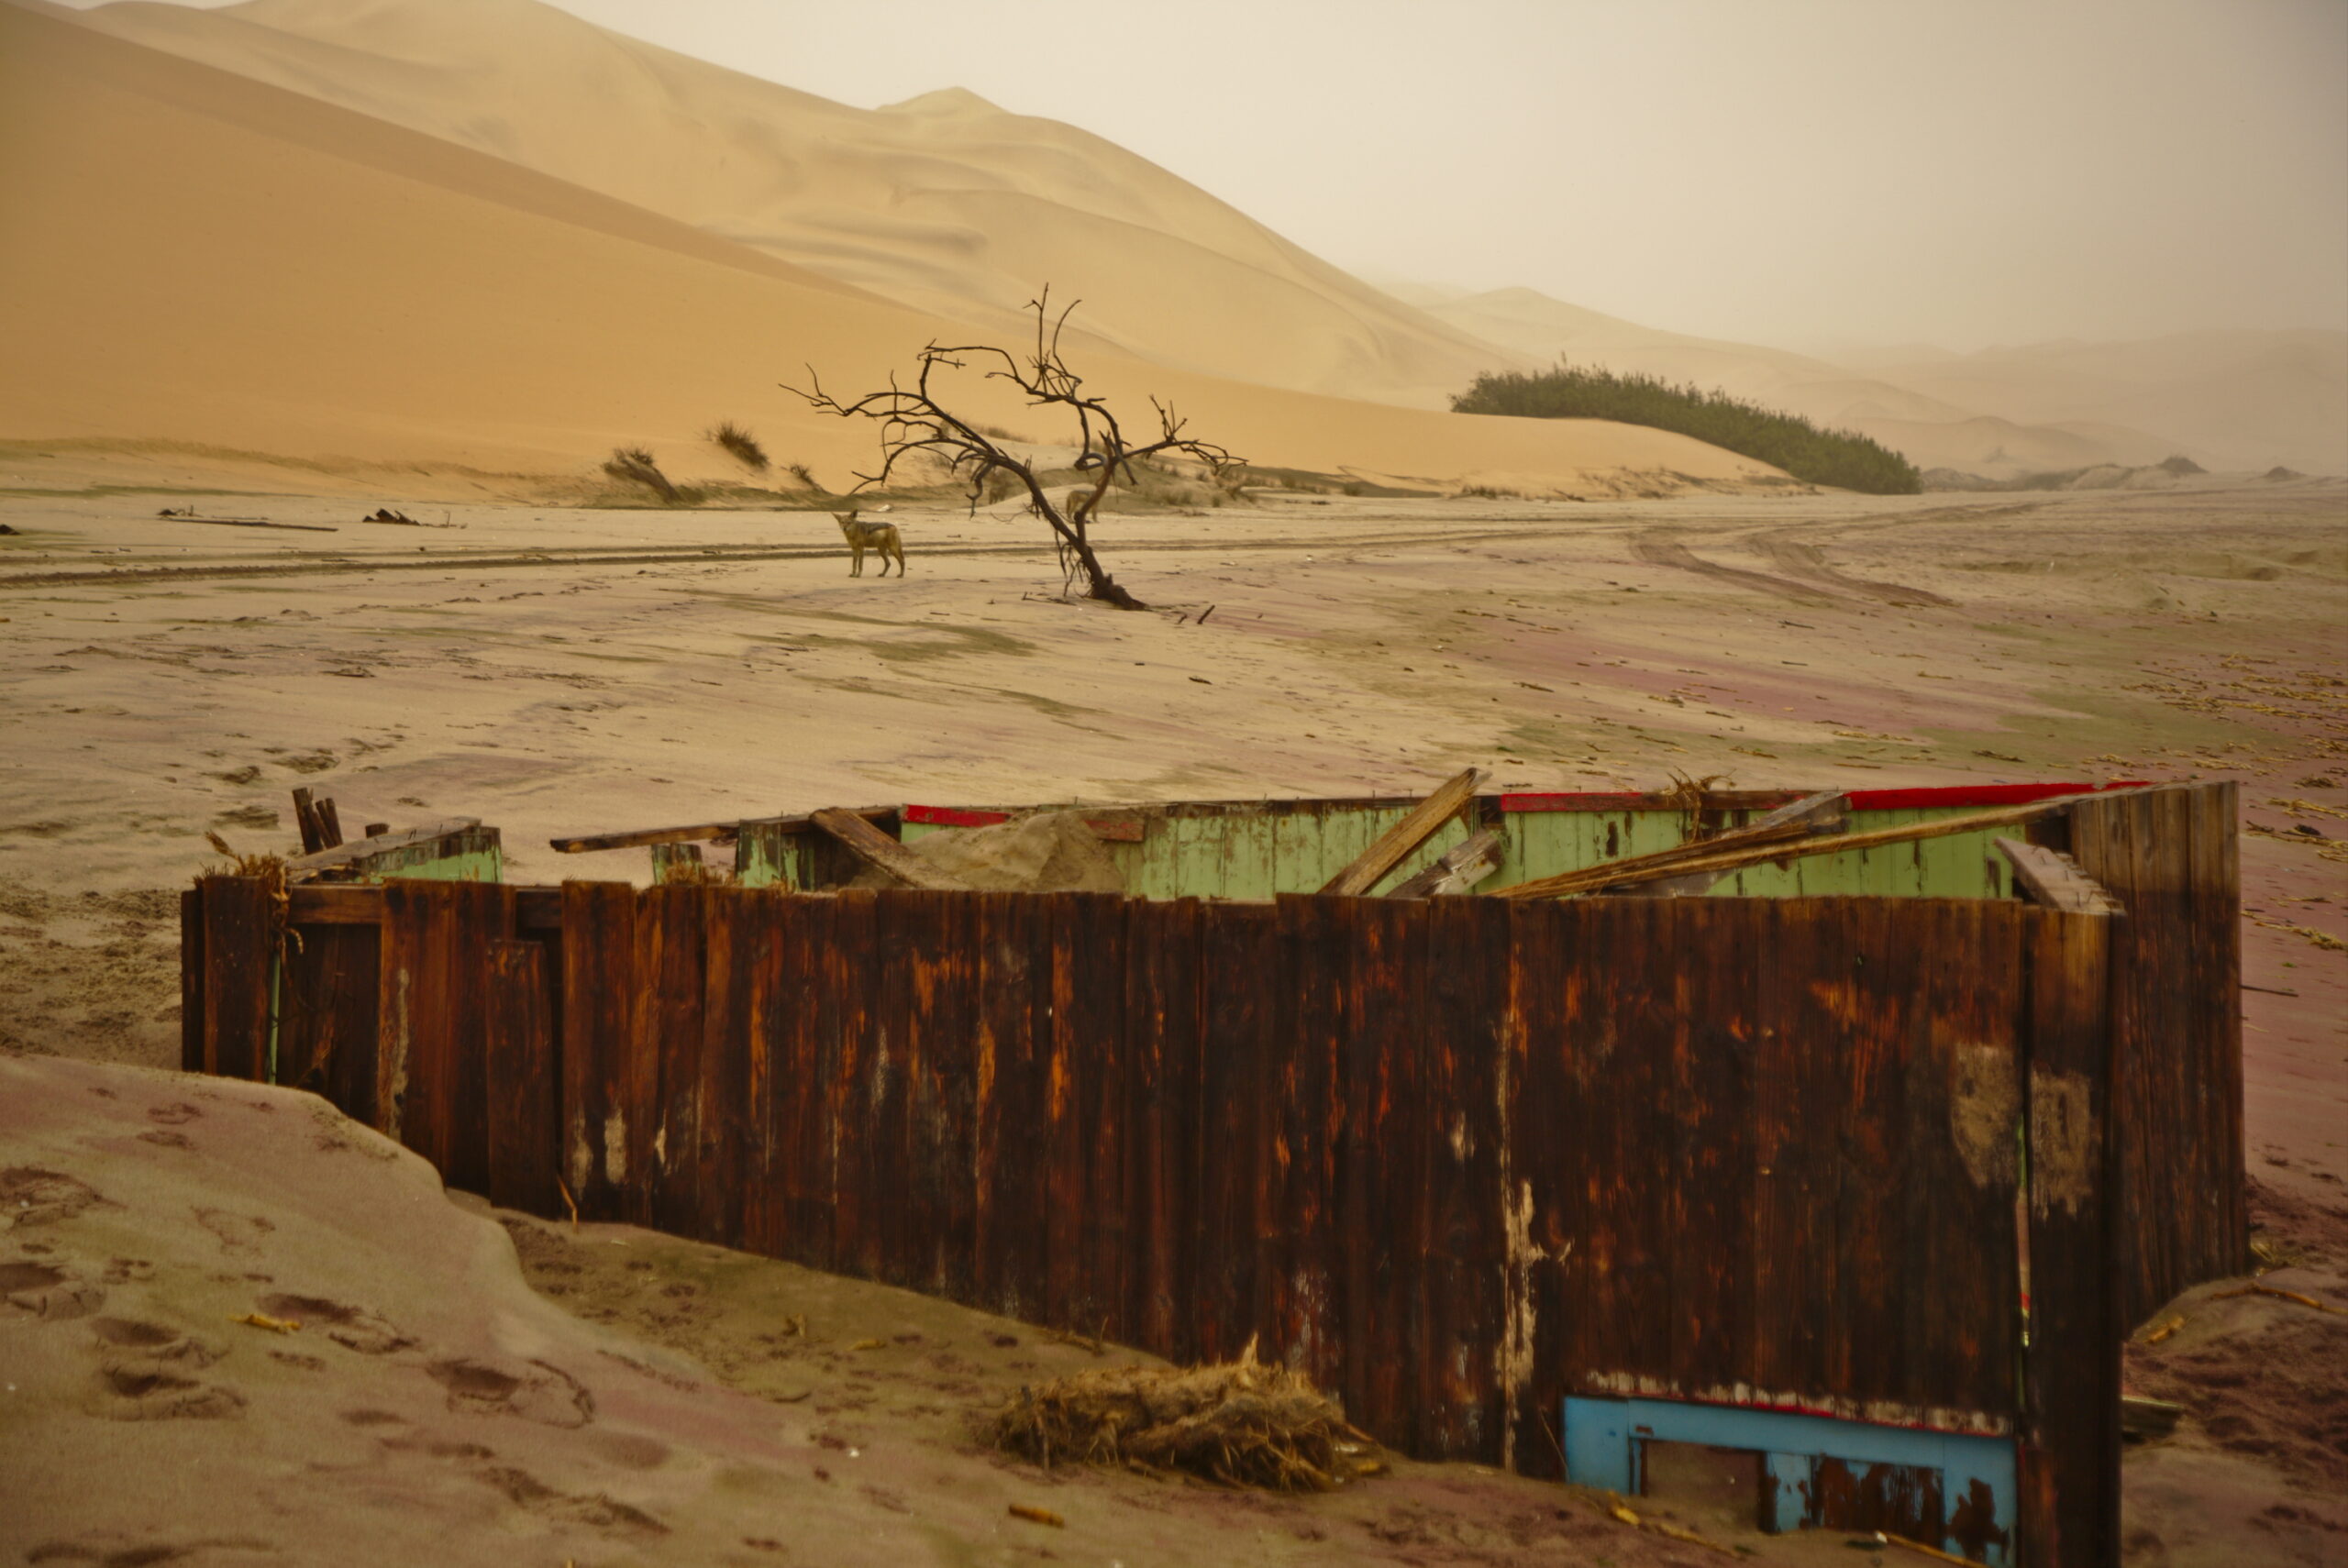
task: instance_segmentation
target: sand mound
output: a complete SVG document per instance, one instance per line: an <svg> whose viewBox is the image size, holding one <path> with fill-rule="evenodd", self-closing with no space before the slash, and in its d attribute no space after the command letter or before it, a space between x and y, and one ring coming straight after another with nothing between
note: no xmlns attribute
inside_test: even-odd
<svg viewBox="0 0 2348 1568"><path fill-rule="evenodd" d="M940 831L914 840L910 846L914 855L973 889L993 891L1062 892L1124 892L1121 873L1079 812L1035 812L992 826ZM850 885L867 888L893 888L895 880L878 871L868 871Z"/></svg>
<svg viewBox="0 0 2348 1568"><path fill-rule="evenodd" d="M1354 1478L1383 1470L1375 1441L1346 1423L1339 1408L1298 1371L1257 1363L1252 1340L1238 1362L1186 1369L1132 1366L1083 1373L1023 1390L997 1416L991 1439L998 1447L1046 1466L1065 1462L1124 1466L1149 1472L1180 1472L1224 1485L1275 1490L1334 1490Z"/></svg>

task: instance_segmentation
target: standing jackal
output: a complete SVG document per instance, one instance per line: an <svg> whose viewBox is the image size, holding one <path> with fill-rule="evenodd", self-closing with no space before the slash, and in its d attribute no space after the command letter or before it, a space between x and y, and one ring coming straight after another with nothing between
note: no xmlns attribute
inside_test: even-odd
<svg viewBox="0 0 2348 1568"><path fill-rule="evenodd" d="M901 578L905 573L905 563L899 529L891 522L858 522L858 510L852 509L848 513L835 515L852 551L851 577L862 576L865 552L869 547L879 554L882 563L880 575L887 576L889 560L894 559Z"/></svg>

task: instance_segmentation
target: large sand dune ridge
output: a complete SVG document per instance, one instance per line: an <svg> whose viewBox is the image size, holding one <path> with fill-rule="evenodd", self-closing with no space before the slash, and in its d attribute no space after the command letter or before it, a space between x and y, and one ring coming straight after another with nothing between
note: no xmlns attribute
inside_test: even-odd
<svg viewBox="0 0 2348 1568"><path fill-rule="evenodd" d="M37 218L0 231L0 322L15 371L0 388L0 434L164 438L284 453L581 471L619 442L642 440L680 461L710 461L699 434L720 417L749 420L784 460L809 461L836 488L872 456L870 431L813 415L775 385L816 366L833 386L875 386L933 337L969 342L976 330L875 298L673 220L383 121L85 29L19 6L0 6L0 205ZM1775 471L1687 438L1608 423L1476 419L1300 393L1138 365L1104 353L1082 359L1091 387L1121 399L1168 396L1206 434L1266 464L1411 475L1446 486L1481 476L1536 486L1595 490L1767 480ZM978 416L1026 424L1016 403L979 387L969 394Z"/></svg>

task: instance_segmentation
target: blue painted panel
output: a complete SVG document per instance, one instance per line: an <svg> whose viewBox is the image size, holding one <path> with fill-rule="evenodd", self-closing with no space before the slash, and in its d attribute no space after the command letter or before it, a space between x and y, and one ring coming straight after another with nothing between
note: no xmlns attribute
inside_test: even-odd
<svg viewBox="0 0 2348 1568"><path fill-rule="evenodd" d="M1945 1513L1950 1517L1979 1481L1990 1495L1994 1527L2011 1539L2017 1491L2014 1445L2007 1439L1895 1427L1780 1411L1670 1400L1567 1397L1563 1419L1567 1475L1572 1482L1634 1496L1640 1489L1642 1445L1647 1440L1688 1442L1764 1453L1773 1493L1775 1529L1785 1529L1803 1518L1814 1459L1826 1458L1864 1464L1894 1464L1939 1471ZM2005 1549L1990 1546L1984 1561L2001 1565L2010 1561ZM1941 1543L1947 1551L1962 1551L1953 1537Z"/></svg>

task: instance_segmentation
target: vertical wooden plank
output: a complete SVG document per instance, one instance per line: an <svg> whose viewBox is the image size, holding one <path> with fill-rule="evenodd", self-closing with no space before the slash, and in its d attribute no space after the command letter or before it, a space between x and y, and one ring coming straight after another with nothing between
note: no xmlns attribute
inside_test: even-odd
<svg viewBox="0 0 2348 1568"><path fill-rule="evenodd" d="M1420 1352L1418 1274L1426 1146L1420 1134L1425 1106L1418 1077L1424 929L1423 906L1370 899L1353 911L1355 946L1345 998L1344 1128L1338 1203L1344 1239L1343 1309L1348 1352L1338 1388L1350 1419L1390 1446L1414 1452L1421 1439L1416 1370Z"/></svg>
<svg viewBox="0 0 2348 1568"><path fill-rule="evenodd" d="M779 900L772 913L778 930L775 1018L777 1028L772 1082L776 1104L772 1115L782 1143L779 1154L782 1235L777 1254L825 1271L835 1268L834 1212L836 1127L832 1113L831 1087L835 1072L834 1022L823 1000L838 903L835 900L790 897Z"/></svg>
<svg viewBox="0 0 2348 1568"><path fill-rule="evenodd" d="M911 1264L916 1174L912 1167L908 1121L910 1080L917 1068L913 1033L913 970L921 966L926 905L918 894L905 890L883 890L872 894L871 961L858 966L869 977L865 1003L867 1070L857 1098L858 1116L864 1128L862 1178L865 1185L858 1268L866 1276L908 1286L915 1282Z"/></svg>
<svg viewBox="0 0 2348 1568"><path fill-rule="evenodd" d="M1572 917L1566 905L1525 903L1512 906L1507 1035L1502 1043L1503 1093L1500 1111L1503 1154L1501 1195L1508 1251L1505 1277L1503 1337L1498 1354L1508 1426L1503 1434L1503 1465L1517 1473L1552 1478L1561 1477L1559 1411L1566 1391L1561 1358L1563 1295L1559 1266L1572 1243L1564 1223L1571 1203L1556 1177L1582 1158L1560 1090L1567 1055L1568 954L1561 940Z"/></svg>
<svg viewBox="0 0 2348 1568"><path fill-rule="evenodd" d="M378 1095L395 1109L398 1139L432 1164L449 1186L482 1193L488 1184L485 1044L488 945L511 934L510 889L496 885L398 879L384 883L380 1036L383 1044Z"/></svg>
<svg viewBox="0 0 2348 1568"><path fill-rule="evenodd" d="M980 894L978 905L980 1011L974 1101L974 1251L978 1266L977 1295L981 1303L1008 1316L1040 1321L1045 1313L1046 1203L1041 1113L1048 1094L1048 1040L1051 1025L1051 907L1029 894Z"/></svg>
<svg viewBox="0 0 2348 1568"><path fill-rule="evenodd" d="M2228 780L2195 787L2197 812L2194 831L2194 935L2207 957L2199 969L2208 1119L2204 1125L2214 1165L2207 1183L2219 1209L2211 1253L2196 1261L2197 1281L2239 1272L2249 1258L2243 1065L2240 1000L2242 930L2237 784ZM2133 1302L2127 1302L2128 1324L2140 1320Z"/></svg>
<svg viewBox="0 0 2348 1568"><path fill-rule="evenodd" d="M832 1266L837 1271L875 1278L881 1264L884 1215L875 1211L874 1163L881 1157L876 1143L875 1046L875 977L880 969L880 922L874 892L845 890L833 900L833 938L824 950L818 987L831 1056L825 1094L832 1135Z"/></svg>
<svg viewBox="0 0 2348 1568"><path fill-rule="evenodd" d="M704 959L697 1073L683 1091L691 1096L696 1136L688 1153L695 1174L692 1234L724 1246L743 1245L748 1153L750 1057L759 926L753 910L759 897L749 889L703 883L687 888L701 902Z"/></svg>
<svg viewBox="0 0 2348 1568"><path fill-rule="evenodd" d="M1756 934L1751 1111L1753 1152L1746 1320L1750 1337L1745 1361L1751 1384L1764 1400L1814 1387L1819 1324L1810 1297L1812 1255L1821 1250L1812 1218L1816 1210L1809 1151L1817 1141L1804 1111L1805 1061L1816 1052L1800 1024L1804 974L1820 909L1814 901L1796 899L1756 900L1759 925Z"/></svg>
<svg viewBox="0 0 2348 1568"><path fill-rule="evenodd" d="M204 1070L216 1076L260 1081L266 1077L271 1008L271 961L275 945L270 892L259 878L220 876L202 878L202 915Z"/></svg>
<svg viewBox="0 0 2348 1568"><path fill-rule="evenodd" d="M1748 1198L1755 1178L1753 1111L1759 926L1754 903L1745 900L1677 899L1657 900L1663 949L1670 955L1667 1099L1659 1110L1673 1143L1668 1170L1678 1200L1667 1208L1665 1234L1673 1244L1669 1268L1671 1359L1675 1378L1689 1391L1725 1388L1744 1381L1749 1374L1738 1353L1750 1342L1746 1285L1753 1268Z"/></svg>
<svg viewBox="0 0 2348 1568"><path fill-rule="evenodd" d="M205 1042L203 886L201 882L182 890L180 898L181 938L181 1071L190 1073L206 1073Z"/></svg>
<svg viewBox="0 0 2348 1568"><path fill-rule="evenodd" d="M919 1287L962 1301L973 1300L974 1207L969 1175L972 1158L976 1017L976 961L972 942L976 900L966 894L936 894L926 897L920 977L913 989L914 1010L911 1038L918 1058L909 1066L909 1154L919 1200L913 1221L925 1244L915 1262Z"/></svg>
<svg viewBox="0 0 2348 1568"><path fill-rule="evenodd" d="M379 982L377 965L381 936L376 925L309 925L299 929L299 945L288 944L280 982L279 1082L321 1094L355 1121L372 1121Z"/></svg>
<svg viewBox="0 0 2348 1568"><path fill-rule="evenodd" d="M635 1108L626 1084L633 1040L631 1020L636 984L636 894L627 883L573 881L562 884L560 928L562 1167L570 1196L584 1218L604 1221L634 1210L622 1195L641 1172L629 1163L629 1114Z"/></svg>
<svg viewBox="0 0 2348 1568"><path fill-rule="evenodd" d="M1198 1283L1201 1360L1231 1360L1256 1331L1256 1190L1265 1153L1262 1071L1270 1048L1270 989L1260 977L1275 973L1278 932L1272 906L1217 902L1202 908L1202 955L1205 1023L1201 1068L1202 1134L1195 1143L1197 1171L1191 1184L1200 1194Z"/></svg>
<svg viewBox="0 0 2348 1568"><path fill-rule="evenodd" d="M1426 1208L1424 1296L1425 1362L1422 1385L1428 1455L1494 1463L1501 1457L1504 1416L1492 1354L1503 1331L1502 1276L1506 1256L1500 1194L1499 1033L1506 998L1507 911L1501 900L1448 899L1427 901L1431 1005L1427 1014L1425 1089L1441 1124L1434 1127Z"/></svg>
<svg viewBox="0 0 2348 1568"><path fill-rule="evenodd" d="M1195 1253L1190 1231L1196 1200L1188 1181L1194 1164L1185 1155L1197 1135L1197 1062L1199 1043L1199 905L1189 899L1165 902L1135 900L1127 907L1127 1127L1124 1184L1134 1261L1124 1317L1133 1343L1179 1363L1196 1357L1191 1282Z"/></svg>
<svg viewBox="0 0 2348 1568"><path fill-rule="evenodd" d="M778 1073L789 1071L787 1014L799 999L783 988L783 931L781 911L791 894L772 885L751 890L737 908L739 978L744 988L742 1086L739 1132L741 1147L737 1178L741 1185L741 1238L734 1244L764 1256L783 1257L787 1221L784 1170L787 1164L787 1125L779 1113L784 1102L778 1089Z"/></svg>
<svg viewBox="0 0 2348 1568"><path fill-rule="evenodd" d="M676 1233L692 1234L696 1189L697 1103L704 978L700 887L681 885L641 889L636 895L634 986L622 1075L629 1171L627 1219Z"/></svg>
<svg viewBox="0 0 2348 1568"><path fill-rule="evenodd" d="M1284 896L1276 907L1284 952L1294 962L1282 990L1288 1015L1276 1037L1285 1045L1273 1091L1279 1157L1275 1181L1266 1184L1276 1202L1271 1305L1275 1331L1271 1342L1324 1388L1342 1386L1347 1328L1339 1284L1345 1243L1338 1231L1337 1170L1346 1105L1340 1085L1347 1021L1345 1001L1362 912L1375 900Z"/></svg>
<svg viewBox="0 0 2348 1568"><path fill-rule="evenodd" d="M2113 942L2122 936L2120 920L2032 909L2026 911L2030 995L2028 1117L2030 1257L2033 1332L2027 1369L2029 1408L2019 1525L2024 1562L2102 1565L2119 1562L2120 1358L2122 1337L2111 1198L2115 1173L2108 1093L2116 1040L2109 1026Z"/></svg>
<svg viewBox="0 0 2348 1568"><path fill-rule="evenodd" d="M1087 1332L1120 1339L1129 1333L1122 1315L1130 1292L1132 1228L1125 1204L1128 1085L1125 999L1128 903L1115 895L1069 895L1068 915L1076 922L1071 952L1077 965L1070 1007L1063 1021L1069 1044L1070 1097L1080 1158L1071 1161L1080 1196L1076 1296L1069 1304L1072 1325Z"/></svg>
<svg viewBox="0 0 2348 1568"><path fill-rule="evenodd" d="M554 1043L547 1002L543 948L535 942L503 941L491 944L487 966L485 1061L488 1111L488 1196L493 1203L550 1219L565 1211L556 1186L561 1147Z"/></svg>

